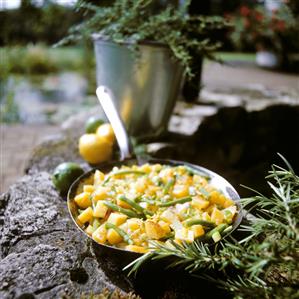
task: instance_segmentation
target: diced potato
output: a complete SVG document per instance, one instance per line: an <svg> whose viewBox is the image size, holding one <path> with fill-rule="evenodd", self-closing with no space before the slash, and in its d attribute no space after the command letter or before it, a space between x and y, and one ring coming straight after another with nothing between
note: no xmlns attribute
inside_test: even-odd
<svg viewBox="0 0 299 299"><path fill-rule="evenodd" d="M132 245L127 245L125 248L126 250L135 252L140 253L144 253L148 251L143 247L141 246Z"/></svg>
<svg viewBox="0 0 299 299"><path fill-rule="evenodd" d="M199 210L203 210L207 208L209 205L210 204L209 201L203 199L197 196L192 199L191 205Z"/></svg>
<svg viewBox="0 0 299 299"><path fill-rule="evenodd" d="M127 233L128 231L128 226L127 222L125 222L118 227L123 230L123 231Z"/></svg>
<svg viewBox="0 0 299 299"><path fill-rule="evenodd" d="M104 173L100 172L102 171L96 170L94 176L94 185L99 185L103 181L105 177Z"/></svg>
<svg viewBox="0 0 299 299"><path fill-rule="evenodd" d="M94 240L100 243L104 244L106 242L107 238L107 231L105 227L105 225L102 225L99 227L93 232L92 237Z"/></svg>
<svg viewBox="0 0 299 299"><path fill-rule="evenodd" d="M174 197L179 198L185 197L189 195L189 186L185 184L184 185L180 185L176 184L173 189L172 194Z"/></svg>
<svg viewBox="0 0 299 299"><path fill-rule="evenodd" d="M171 223L176 219L177 219L177 216L175 214L168 210L166 210L161 214L160 218L165 221Z"/></svg>
<svg viewBox="0 0 299 299"><path fill-rule="evenodd" d="M151 172L151 170L152 170L150 165L147 163L145 164L140 167L140 171L143 171L147 173Z"/></svg>
<svg viewBox="0 0 299 299"><path fill-rule="evenodd" d="M228 198L227 197L224 203L223 202L223 207L226 208L227 208L234 205L235 204L234 201Z"/></svg>
<svg viewBox="0 0 299 299"><path fill-rule="evenodd" d="M132 218L127 220L128 228L133 231L137 230L138 228L139 230L142 225L142 220L137 218Z"/></svg>
<svg viewBox="0 0 299 299"><path fill-rule="evenodd" d="M226 201L226 197L218 192L219 191L212 191L210 194L209 201L212 203L217 204L223 206L225 201Z"/></svg>
<svg viewBox="0 0 299 299"><path fill-rule="evenodd" d="M85 223L91 220L93 216L93 211L91 207L89 207L83 211L78 217L78 220L82 223L84 224Z"/></svg>
<svg viewBox="0 0 299 299"><path fill-rule="evenodd" d="M206 212L205 211L202 215L202 219L206 221L211 221L211 219L210 215Z"/></svg>
<svg viewBox="0 0 299 299"><path fill-rule="evenodd" d="M217 226L218 225L220 224L223 223L224 217L223 213L218 209L215 206L214 208L211 215L211 221L215 222Z"/></svg>
<svg viewBox="0 0 299 299"><path fill-rule="evenodd" d="M147 182L145 178L139 178L137 182L135 184L135 190L140 193L143 193L147 187Z"/></svg>
<svg viewBox="0 0 299 299"><path fill-rule="evenodd" d="M188 230L188 229L184 227L180 229L175 231L175 238L176 240L185 241L190 243L194 241L194 232L192 230Z"/></svg>
<svg viewBox="0 0 299 299"><path fill-rule="evenodd" d="M194 238L200 237L201 236L205 234L205 232L202 226L203 225L194 225L191 227L191 231L192 230L194 234Z"/></svg>
<svg viewBox="0 0 299 299"><path fill-rule="evenodd" d="M156 239L157 240L165 236L166 234L166 233L159 224L150 220L146 220L148 221L145 221L145 231L148 237L148 238L152 239Z"/></svg>
<svg viewBox="0 0 299 299"><path fill-rule="evenodd" d="M94 217L103 218L104 218L108 210L108 207L104 205L105 204L101 201L98 201L96 204L96 206L93 212Z"/></svg>
<svg viewBox="0 0 299 299"><path fill-rule="evenodd" d="M158 223L165 232L166 234L170 233L171 230L170 227L169 223L166 222L161 220L161 221L158 222Z"/></svg>
<svg viewBox="0 0 299 299"><path fill-rule="evenodd" d="M85 209L92 205L90 198L90 193L84 192L83 192L79 194L74 198L74 200L78 206L82 209Z"/></svg>
<svg viewBox="0 0 299 299"><path fill-rule="evenodd" d="M199 185L197 184L204 186L208 184L206 183L208 183L206 179L198 175L194 175L193 178L193 183L197 185Z"/></svg>
<svg viewBox="0 0 299 299"><path fill-rule="evenodd" d="M107 233L107 239L110 244L114 245L120 243L122 241L122 237L113 229L109 229Z"/></svg>
<svg viewBox="0 0 299 299"><path fill-rule="evenodd" d="M93 226L89 225L88 226L85 230L86 233L91 236L94 231L94 230Z"/></svg>
<svg viewBox="0 0 299 299"><path fill-rule="evenodd" d="M96 201L101 200L103 200L107 198L108 196L109 188L100 186L98 187L97 188L94 193L94 198Z"/></svg>
<svg viewBox="0 0 299 299"><path fill-rule="evenodd" d="M153 165L152 166L152 170L155 172L157 172L161 170L162 169L162 165L160 164L155 164Z"/></svg>
<svg viewBox="0 0 299 299"><path fill-rule="evenodd" d="M120 213L111 213L108 218L107 222L111 223L117 226L121 225L123 223L127 220L128 216L125 215Z"/></svg>
<svg viewBox="0 0 299 299"><path fill-rule="evenodd" d="M85 192L92 193L94 190L94 186L92 185L84 185L83 188L84 193Z"/></svg>

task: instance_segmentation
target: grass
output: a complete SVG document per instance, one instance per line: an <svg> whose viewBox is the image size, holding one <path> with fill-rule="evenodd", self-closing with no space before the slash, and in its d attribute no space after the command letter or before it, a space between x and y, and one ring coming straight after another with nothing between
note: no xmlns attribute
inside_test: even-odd
<svg viewBox="0 0 299 299"><path fill-rule="evenodd" d="M231 52L218 52L217 54L216 52L216 57L224 61L235 61L250 62L255 63L255 53L249 53Z"/></svg>
<svg viewBox="0 0 299 299"><path fill-rule="evenodd" d="M69 70L70 71L75 71L84 72L87 66L94 65L93 53L86 53L85 48L76 47L54 48L48 47L41 45L29 45L25 47L17 46L0 48L0 67L2 74L46 74Z"/></svg>

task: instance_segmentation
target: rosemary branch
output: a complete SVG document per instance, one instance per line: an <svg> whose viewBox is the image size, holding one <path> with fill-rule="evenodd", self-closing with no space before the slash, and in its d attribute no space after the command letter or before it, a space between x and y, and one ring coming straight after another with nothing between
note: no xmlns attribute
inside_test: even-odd
<svg viewBox="0 0 299 299"><path fill-rule="evenodd" d="M170 247L156 241L152 243L152 251L127 266L131 270L131 274L137 271L145 261L172 257L170 267L182 267L193 274L214 281L220 287L232 293L237 298L297 298L299 291L299 184L299 178L286 160L281 156L287 168L274 165L266 178L273 194L268 197L256 192L256 196L240 200L243 207L250 209L253 216L247 219L248 223L241 225L239 230L245 232L246 236L237 241L233 236L228 237L220 242L211 250L211 246L198 240L190 244L179 245L173 241ZM227 279L220 281L202 270L218 269ZM229 272L228 269L235 269ZM234 275L227 274L233 272Z"/></svg>

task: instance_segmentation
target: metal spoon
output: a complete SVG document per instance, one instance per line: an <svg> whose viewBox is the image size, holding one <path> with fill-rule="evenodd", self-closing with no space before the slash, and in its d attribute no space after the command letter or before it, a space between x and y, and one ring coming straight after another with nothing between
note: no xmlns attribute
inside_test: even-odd
<svg viewBox="0 0 299 299"><path fill-rule="evenodd" d="M114 131L118 145L120 149L120 160L129 159L127 158L132 158L133 154L132 145L129 138L127 133L123 122L113 102L113 96L112 92L108 87L104 86L99 86L96 90L96 94L101 105Z"/></svg>

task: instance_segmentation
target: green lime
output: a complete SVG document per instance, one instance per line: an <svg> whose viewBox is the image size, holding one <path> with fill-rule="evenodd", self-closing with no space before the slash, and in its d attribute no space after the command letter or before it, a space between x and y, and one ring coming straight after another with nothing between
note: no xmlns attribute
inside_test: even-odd
<svg viewBox="0 0 299 299"><path fill-rule="evenodd" d="M90 118L86 121L85 128L86 133L95 133L98 127L104 123L105 122L101 119L97 117L91 116L93 117L88 117Z"/></svg>
<svg viewBox="0 0 299 299"><path fill-rule="evenodd" d="M54 184L57 189L61 194L62 195L66 195L71 185L78 177L84 173L83 169L76 163L70 162L66 162L61 164L56 167L53 173L52 180Z"/></svg>

